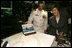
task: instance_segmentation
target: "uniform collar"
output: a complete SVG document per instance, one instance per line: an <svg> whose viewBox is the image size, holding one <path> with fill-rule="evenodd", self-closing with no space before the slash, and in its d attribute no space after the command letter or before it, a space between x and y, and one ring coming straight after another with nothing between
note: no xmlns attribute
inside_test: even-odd
<svg viewBox="0 0 72 48"><path fill-rule="evenodd" d="M35 10L39 11L38 8ZM42 13L44 11L42 8Z"/></svg>

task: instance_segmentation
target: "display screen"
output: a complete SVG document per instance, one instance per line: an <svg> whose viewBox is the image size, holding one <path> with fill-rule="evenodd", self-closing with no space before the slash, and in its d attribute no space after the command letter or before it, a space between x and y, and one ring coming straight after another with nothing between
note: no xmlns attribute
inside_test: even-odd
<svg viewBox="0 0 72 48"><path fill-rule="evenodd" d="M22 25L23 32L29 32L34 31L34 27L31 25Z"/></svg>

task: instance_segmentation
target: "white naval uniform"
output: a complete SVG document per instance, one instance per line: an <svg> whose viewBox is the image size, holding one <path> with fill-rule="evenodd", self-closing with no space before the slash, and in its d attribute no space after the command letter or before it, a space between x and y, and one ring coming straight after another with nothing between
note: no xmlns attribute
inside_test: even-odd
<svg viewBox="0 0 72 48"><path fill-rule="evenodd" d="M44 10L40 11L37 9L36 10L31 12L30 17L28 19L28 24L32 24L34 25L34 28L36 32L40 32L44 33L44 30L48 29L47 28L48 21L47 17L48 17L48 13L45 11ZM46 17L44 20L43 15L45 15ZM33 22L34 23L32 23L32 22Z"/></svg>

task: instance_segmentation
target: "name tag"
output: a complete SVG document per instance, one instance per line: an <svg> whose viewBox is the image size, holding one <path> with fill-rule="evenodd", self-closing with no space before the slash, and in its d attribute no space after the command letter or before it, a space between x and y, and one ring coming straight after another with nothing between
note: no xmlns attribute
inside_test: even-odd
<svg viewBox="0 0 72 48"><path fill-rule="evenodd" d="M40 16L37 14L35 14L35 16Z"/></svg>

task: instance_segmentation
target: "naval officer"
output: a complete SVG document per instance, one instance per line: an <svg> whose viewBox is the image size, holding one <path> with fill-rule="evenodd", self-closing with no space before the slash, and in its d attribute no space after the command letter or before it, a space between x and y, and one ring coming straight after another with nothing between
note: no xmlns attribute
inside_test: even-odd
<svg viewBox="0 0 72 48"><path fill-rule="evenodd" d="M47 26L48 22L48 15L47 11L43 10L45 3L43 0L42 3L41 1L38 5L38 8L32 11L28 19L28 24L33 24L34 26L35 31L38 32L45 33L47 29L48 24Z"/></svg>

